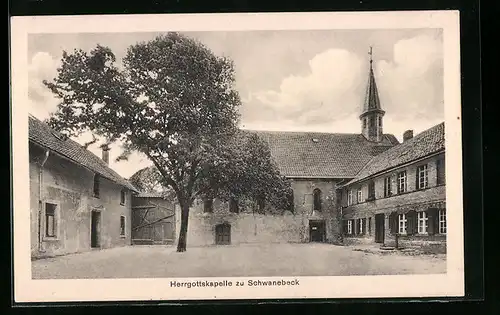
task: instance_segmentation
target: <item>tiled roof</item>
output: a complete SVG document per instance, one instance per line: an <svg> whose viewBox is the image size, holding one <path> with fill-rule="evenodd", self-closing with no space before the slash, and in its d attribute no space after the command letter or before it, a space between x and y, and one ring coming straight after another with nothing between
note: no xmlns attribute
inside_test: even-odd
<svg viewBox="0 0 500 315"><path fill-rule="evenodd" d="M155 192L142 192L138 194L134 197L143 198L164 198L165 196L166 195L161 193Z"/></svg>
<svg viewBox="0 0 500 315"><path fill-rule="evenodd" d="M405 164L443 150L445 149L445 127L444 122L424 131L412 138L390 149L371 159L360 171L353 180L345 184L346 185L359 181L383 171Z"/></svg>
<svg viewBox="0 0 500 315"><path fill-rule="evenodd" d="M314 132L286 132L264 131L248 131L257 134L269 144L271 153L282 175L292 178L353 178L365 164L378 154L399 143L393 135L384 135L382 142L376 143L366 140L362 134L318 133Z"/></svg>
<svg viewBox="0 0 500 315"><path fill-rule="evenodd" d="M39 145L47 148L71 160L77 164L81 165L94 172L108 179L133 191L137 191L137 189L126 180L109 167L104 161L88 150L76 142L70 139L66 139L43 122L34 117L30 116L29 119L29 140Z"/></svg>

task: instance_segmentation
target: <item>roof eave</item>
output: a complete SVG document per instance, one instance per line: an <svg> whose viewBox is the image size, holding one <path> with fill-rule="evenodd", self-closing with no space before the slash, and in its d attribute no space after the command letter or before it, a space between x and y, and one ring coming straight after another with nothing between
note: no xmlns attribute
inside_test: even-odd
<svg viewBox="0 0 500 315"><path fill-rule="evenodd" d="M52 153L53 153L62 158L67 160L88 170L94 173L97 173L101 176L117 184L118 185L135 192L138 193L140 192L134 188L131 187L133 187L130 183L130 187L122 184L113 179L110 178L104 174L97 172L67 156L48 147L47 146L40 143L33 139L29 138L29 142L30 142L41 148L48 150ZM124 181L126 181L125 178Z"/></svg>
<svg viewBox="0 0 500 315"><path fill-rule="evenodd" d="M285 177L291 179L313 179L317 180L326 179L330 180L335 179L343 180L347 179L351 179L355 176L347 176L343 175L339 176L323 176L317 177L319 176L315 176L307 175L309 176L303 175L282 175Z"/></svg>
<svg viewBox="0 0 500 315"><path fill-rule="evenodd" d="M355 178L349 182L340 186L339 188L343 188L348 186L354 184L358 183L362 181L368 180L375 177L380 175L386 173L393 171L395 169L423 160L442 153L446 150L443 148L426 155L412 160L407 162L403 163L397 165L383 170L362 178L357 179Z"/></svg>

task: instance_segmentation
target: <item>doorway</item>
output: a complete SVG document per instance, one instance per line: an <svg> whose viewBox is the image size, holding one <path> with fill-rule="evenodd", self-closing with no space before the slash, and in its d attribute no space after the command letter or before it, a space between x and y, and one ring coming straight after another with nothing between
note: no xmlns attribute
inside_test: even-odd
<svg viewBox="0 0 500 315"><path fill-rule="evenodd" d="M326 240L326 224L324 220L311 220L310 219L309 224L310 242L325 242Z"/></svg>
<svg viewBox="0 0 500 315"><path fill-rule="evenodd" d="M226 223L224 223L216 226L215 230L216 238L215 243L216 241L216 245L229 245L231 242L231 225Z"/></svg>
<svg viewBox="0 0 500 315"><path fill-rule="evenodd" d="M385 217L383 213L381 214L376 214L375 217L375 242L378 243L382 243L384 242L385 228Z"/></svg>
<svg viewBox="0 0 500 315"><path fill-rule="evenodd" d="M101 216L101 212L99 211L91 211L91 248L100 248L101 244L100 243L100 234Z"/></svg>

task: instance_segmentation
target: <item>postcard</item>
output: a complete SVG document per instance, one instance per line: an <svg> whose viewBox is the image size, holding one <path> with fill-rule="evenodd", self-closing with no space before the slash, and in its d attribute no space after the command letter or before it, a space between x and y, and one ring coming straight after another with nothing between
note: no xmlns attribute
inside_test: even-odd
<svg viewBox="0 0 500 315"><path fill-rule="evenodd" d="M459 18L458 11L220 14L187 14L13 17L11 21L13 178L14 284L15 302L36 302L338 298L455 297L464 295L464 277Z"/></svg>

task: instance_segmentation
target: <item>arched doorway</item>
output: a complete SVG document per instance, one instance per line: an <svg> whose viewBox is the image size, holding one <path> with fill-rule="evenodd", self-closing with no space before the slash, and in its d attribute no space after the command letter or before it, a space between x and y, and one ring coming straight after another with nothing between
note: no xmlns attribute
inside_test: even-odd
<svg viewBox="0 0 500 315"><path fill-rule="evenodd" d="M215 230L215 241L216 245L229 245L231 242L231 225L227 223L224 223L216 225Z"/></svg>

